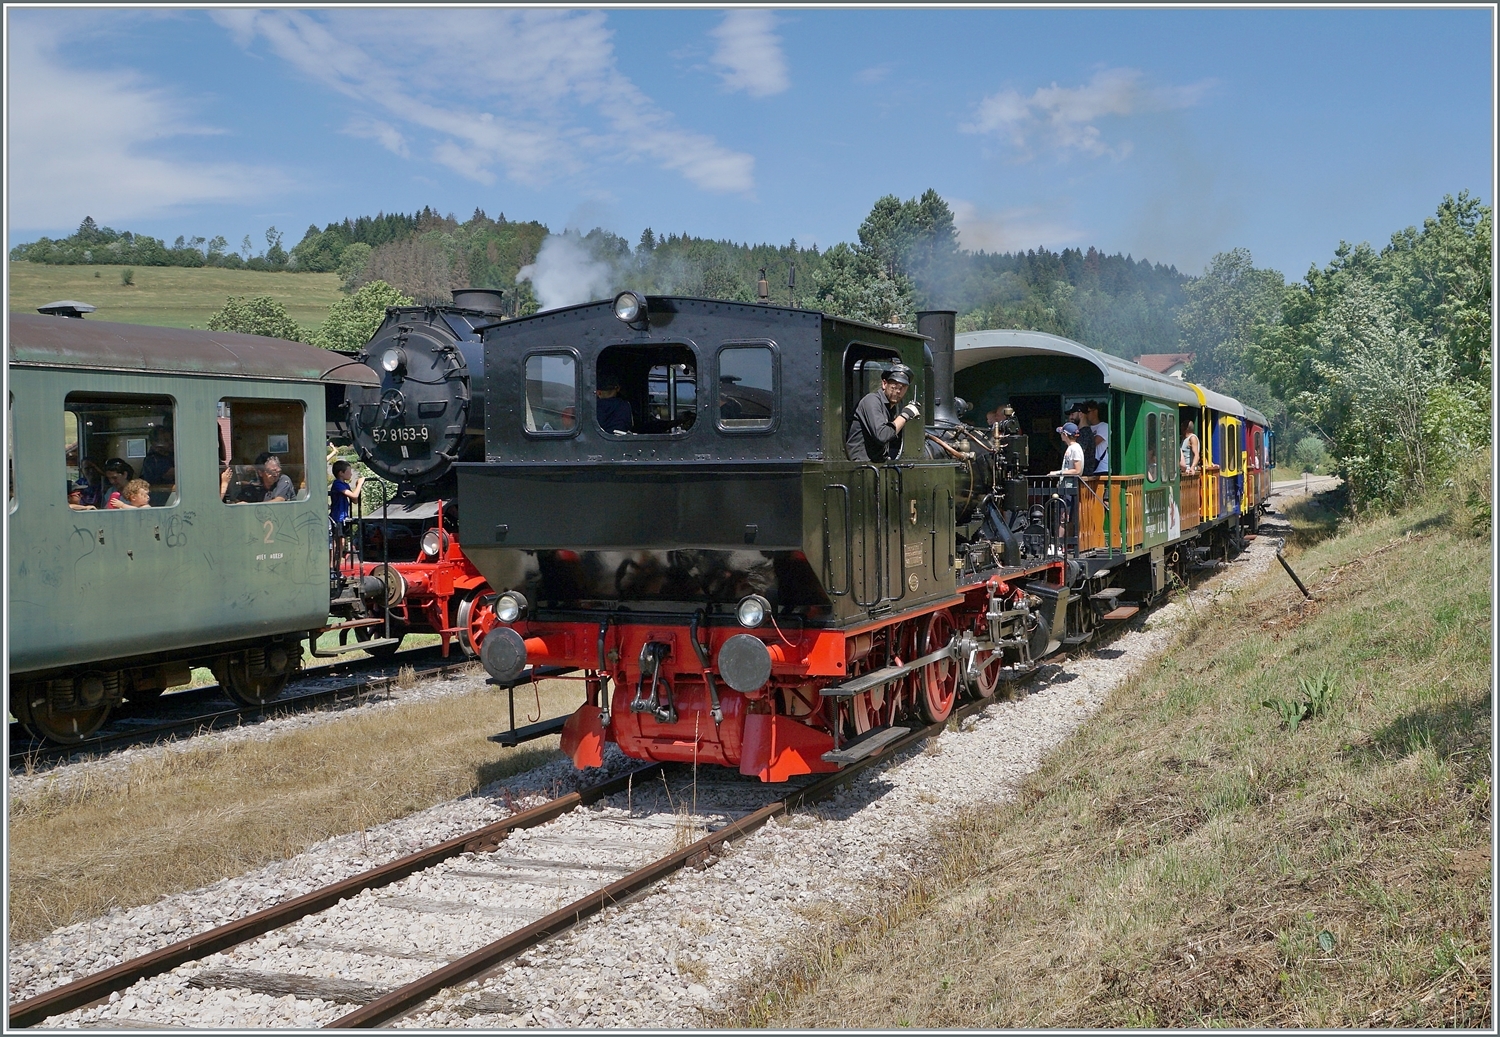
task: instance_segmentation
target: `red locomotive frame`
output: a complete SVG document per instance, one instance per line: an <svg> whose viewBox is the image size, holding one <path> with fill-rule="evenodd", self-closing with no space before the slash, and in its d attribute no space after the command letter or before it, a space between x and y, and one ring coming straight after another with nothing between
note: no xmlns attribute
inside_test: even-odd
<svg viewBox="0 0 1500 1037"><path fill-rule="evenodd" d="M963 686L959 663L947 655L871 689L846 696L829 696L826 690L887 667L902 667L948 646L954 633L985 627L996 605L1004 608L1026 593L1017 583L995 578L959 587L956 596L891 618L848 629L808 628L790 633L769 619L749 632L732 622L703 626L667 618L602 623L518 620L508 625L497 620L489 598L475 612L476 648L493 629L510 627L523 639L527 664L585 670L587 697L563 728L562 748L579 768L600 766L605 741L615 741L628 756L655 761L712 764L733 768L767 782L781 782L798 775L837 771L843 761L824 759L851 740L917 713L930 723L948 718ZM716 680L703 660L718 658L727 640L747 632L763 643L771 659L771 677L757 690L741 693ZM647 644L671 646L656 667L656 690L665 685L676 717L666 722L653 712L630 709L652 680L641 663ZM1006 675L1000 651L974 659L974 691L991 695ZM1008 575L1010 579L1062 583L1064 565L1052 562ZM712 720L715 696L719 709L719 721Z"/></svg>
<svg viewBox="0 0 1500 1037"><path fill-rule="evenodd" d="M400 589L397 602L383 607L400 633L436 633L442 638L442 656L448 656L455 637L466 653L473 654L477 646L474 604L492 593L486 579L463 553L457 534L444 528L444 500L436 501L436 521L429 531L439 532L439 550L433 557L419 550L417 560L374 561L351 555L341 561L340 574L346 577L372 577L386 584ZM397 579L387 579L383 573L387 566L397 574ZM375 516L364 516L361 521L373 525L380 521Z"/></svg>

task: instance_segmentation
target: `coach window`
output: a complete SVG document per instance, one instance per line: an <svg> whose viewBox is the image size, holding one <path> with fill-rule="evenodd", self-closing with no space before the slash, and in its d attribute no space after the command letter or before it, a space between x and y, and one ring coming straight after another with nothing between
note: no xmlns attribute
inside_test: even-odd
<svg viewBox="0 0 1500 1037"><path fill-rule="evenodd" d="M127 510L136 507L173 507L178 502L175 462L174 402L170 397L95 393L72 393L66 397L64 407L65 464L68 478L67 501L76 510L100 509Z"/></svg>
<svg viewBox="0 0 1500 1037"><path fill-rule="evenodd" d="M525 359L525 406L524 429L529 434L543 436L568 436L576 432L578 393L575 358L569 354L533 354Z"/></svg>
<svg viewBox="0 0 1500 1037"><path fill-rule="evenodd" d="M697 414L697 358L692 348L680 343L648 346L612 346L601 351L595 369L595 416L600 431L611 436L638 435L682 435L693 427Z"/></svg>
<svg viewBox="0 0 1500 1037"><path fill-rule="evenodd" d="M1163 464L1165 481L1170 482L1178 482L1179 472L1179 466L1169 460L1177 456L1178 444L1175 415L1163 414L1161 418L1161 432L1159 452Z"/></svg>
<svg viewBox="0 0 1500 1037"><path fill-rule="evenodd" d="M1145 441L1146 439L1147 467L1146 474L1148 482L1158 482L1158 415L1154 412L1150 412L1147 417Z"/></svg>
<svg viewBox="0 0 1500 1037"><path fill-rule="evenodd" d="M14 512L16 505L16 495L14 469L14 423L13 412L14 394L10 393L7 400L7 473L8 505L10 510Z"/></svg>
<svg viewBox="0 0 1500 1037"><path fill-rule="evenodd" d="M248 398L224 398L218 404L218 429L222 444L227 443L227 456L220 473L220 494L226 504L275 503L308 499L305 423L305 404L296 400Z"/></svg>
<svg viewBox="0 0 1500 1037"><path fill-rule="evenodd" d="M735 433L766 431L773 427L776 414L776 354L769 345L732 345L721 348L718 354L718 381L717 424L722 431Z"/></svg>

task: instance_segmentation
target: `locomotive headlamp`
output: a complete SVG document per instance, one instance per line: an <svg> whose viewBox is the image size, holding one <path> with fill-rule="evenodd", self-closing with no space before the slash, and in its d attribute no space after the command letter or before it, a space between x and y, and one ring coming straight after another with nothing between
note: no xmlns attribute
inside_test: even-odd
<svg viewBox="0 0 1500 1037"><path fill-rule="evenodd" d="M431 529L424 534L421 540L421 551L424 556L434 559L439 556L444 546L445 537L441 530Z"/></svg>
<svg viewBox="0 0 1500 1037"><path fill-rule="evenodd" d="M641 295L633 291L625 291L617 295L614 301L614 313L617 318L628 325L634 326L645 322L647 316L646 299Z"/></svg>
<svg viewBox="0 0 1500 1037"><path fill-rule="evenodd" d="M404 370L406 366L407 358L404 350L398 347L394 347L385 351L380 358L380 366L385 372L394 374Z"/></svg>
<svg viewBox="0 0 1500 1037"><path fill-rule="evenodd" d="M736 614L737 620L742 627L749 628L756 628L763 622L770 611L770 604L763 596L751 594L740 601L737 607Z"/></svg>
<svg viewBox="0 0 1500 1037"><path fill-rule="evenodd" d="M528 604L526 598L521 593L514 591L507 591L498 598L494 607L495 615L501 622L512 623L519 619L524 613Z"/></svg>

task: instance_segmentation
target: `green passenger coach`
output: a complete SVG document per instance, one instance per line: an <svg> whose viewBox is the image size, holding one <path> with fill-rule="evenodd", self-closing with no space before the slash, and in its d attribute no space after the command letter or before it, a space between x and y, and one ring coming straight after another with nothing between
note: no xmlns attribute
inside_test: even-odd
<svg viewBox="0 0 1500 1037"><path fill-rule="evenodd" d="M328 624L330 603L325 432L329 397L341 404L344 385L375 383L371 370L323 349L263 337L11 314L8 339L9 709L36 734L72 742L94 731L121 699L148 697L189 680L192 665L211 665L233 695L251 703L275 697L300 660L300 638ZM280 478L262 480L268 457L280 463ZM131 485L144 507L126 506Z"/></svg>

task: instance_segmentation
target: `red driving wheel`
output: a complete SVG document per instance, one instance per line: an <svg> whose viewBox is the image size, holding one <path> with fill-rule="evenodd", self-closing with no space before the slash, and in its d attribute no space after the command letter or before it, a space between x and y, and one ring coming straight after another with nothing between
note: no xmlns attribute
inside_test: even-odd
<svg viewBox="0 0 1500 1037"><path fill-rule="evenodd" d="M959 672L958 664L952 658L944 658L927 665L922 670L919 703L924 718L930 723L943 722L951 715L956 698ZM923 655L942 649L951 643L956 627L947 609L932 613L926 624L921 646Z"/></svg>

